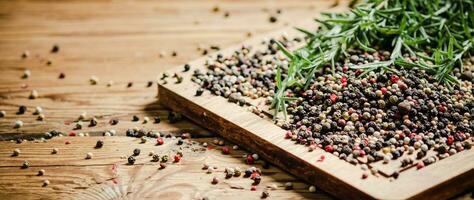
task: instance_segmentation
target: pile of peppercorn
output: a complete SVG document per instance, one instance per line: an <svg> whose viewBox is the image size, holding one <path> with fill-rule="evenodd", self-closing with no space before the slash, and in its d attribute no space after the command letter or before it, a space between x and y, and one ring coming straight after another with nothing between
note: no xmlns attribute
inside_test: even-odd
<svg viewBox="0 0 474 200"><path fill-rule="evenodd" d="M275 80L276 70L277 66L284 66L283 71L287 70L288 62L284 55L278 54L278 47L275 38L261 42L266 48L252 51L252 48L243 46L240 50L236 51L229 57L225 57L219 53L215 59L211 59L206 62L207 71L203 72L198 69L195 70L192 79L195 83L199 84L202 88L210 90L213 94L225 97L231 102L236 103L242 106L247 104L245 97L256 99L262 97L269 97L273 96L276 88ZM300 38L290 39L283 37L278 41L290 47L302 41ZM202 89L196 90L196 96L202 95Z"/></svg>
<svg viewBox="0 0 474 200"><path fill-rule="evenodd" d="M388 72L371 72L364 78L358 77L363 71L349 69L353 66L384 59L390 56L389 52L376 52L372 54L353 51L352 56L337 64L335 74L325 72L329 67L318 72L312 86L307 90L296 89L287 91L287 96L297 96L299 100L289 103L288 111L291 115L289 122L281 124L283 128L288 130L286 137L294 140L298 143L310 146L310 148L320 147L349 162L356 163L358 157L366 157L368 163L380 160L387 162L392 159L397 159L405 153L412 154L416 152L417 159L422 159L431 148L437 151L440 158L444 158L457 152L471 148L474 123L472 119L474 112L474 99L472 93L472 77L465 76L459 85L449 88L437 82L434 77L419 69L398 69L398 73ZM405 60L412 61L417 57L405 56ZM426 159L426 164L431 164L432 159Z"/></svg>
<svg viewBox="0 0 474 200"><path fill-rule="evenodd" d="M474 123L472 119L474 108L472 69L465 67L465 71L454 73L461 83L450 88L437 82L434 77L419 69L398 69L398 71L371 72L362 77L363 70L353 70L351 67L368 63L382 61L390 58L390 52L384 51L369 53L351 49L350 55L336 63L336 70L332 74L330 65L317 72L309 90L294 88L286 90L286 96L299 98L289 104L287 110L290 115L288 121L276 123L288 131L285 136L300 144L308 145L311 150L318 147L354 164L364 158L368 164L382 159L386 163L401 157L404 153L413 154L425 164L430 164L437 161L431 157L425 158L426 153L432 149L438 152L440 159L472 147ZM243 106L247 103L244 97L256 98L265 97L270 103L275 92L275 78L277 66L281 67L283 79L288 70L288 61L277 53L277 46L274 39L263 42L266 50L251 52L251 47L244 47L227 58L220 55L206 63L207 72L195 71L192 80L205 89L210 90L213 94L222 96ZM408 62L417 60L416 56L404 55ZM291 46L291 41L301 41L282 39L284 46ZM197 97L203 93L201 87L196 93Z"/></svg>

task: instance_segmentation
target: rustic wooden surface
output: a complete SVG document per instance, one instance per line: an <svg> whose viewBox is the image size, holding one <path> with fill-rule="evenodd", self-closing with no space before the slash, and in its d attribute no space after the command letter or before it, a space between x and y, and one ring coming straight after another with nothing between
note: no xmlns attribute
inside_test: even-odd
<svg viewBox="0 0 474 200"><path fill-rule="evenodd" d="M288 1L210 1L170 1L0 1L0 110L6 110L7 116L0 119L0 139L7 140L18 137L41 136L44 132L56 129L67 133L73 130L73 121L83 112L99 119L99 126L76 131L99 135L105 130L114 129L120 136L105 138L106 146L100 150L93 149L94 142L101 137L69 138L58 138L42 143L29 142L18 144L7 141L0 141L0 199L28 199L101 198L125 195L130 198L186 199L207 196L211 199L225 198L242 199L258 199L262 190L269 184L278 184L278 189L269 193L273 199L326 199L331 197L319 190L315 193L306 192L308 185L274 167L264 171L263 180L256 193L249 190L250 180L241 178L223 180L220 184L210 185L211 176L200 169L203 162L210 162L219 167L217 175L222 179L224 167L240 166L249 167L242 160L243 151L233 151L230 156L222 155L218 149L186 155L182 163L174 164L163 170L157 171L157 165L147 162L147 150L153 148L155 152L167 150L147 144L139 144L135 138L122 137L127 128L138 127L158 131L178 133L190 131L197 137L196 141L212 141L216 136L186 120L171 125L165 120L160 124L131 122L131 115L154 117L158 115L165 119L168 112L156 100L156 85L146 88L147 81L155 81L160 72L201 56L201 52L195 50L199 45L206 47L213 45L224 47L245 40L249 31L255 36L314 15L315 10L327 5L321 1L292 0ZM142 155L135 166L124 165L125 161L121 156L130 154L134 147L142 147ZM35 106L43 107L46 121L37 121L32 112ZM269 15L275 15L277 9L282 9L278 22L273 24L268 22ZM15 115L19 105L26 105L29 109L25 115ZM295 190L284 190L282 186L287 181L295 182ZM39 91L39 98L29 101L28 96L32 89ZM88 84L92 75L99 77L99 84L94 86ZM23 153L18 157L11 157L11 151L19 147ZM33 75L27 79L21 79L24 69L29 69ZM31 169L18 168L25 159L31 163ZM50 48L57 43L61 50L56 54L50 54ZM13 129L15 120L22 120L25 125L19 129ZM112 126L107 123L112 117L120 120L118 125ZM86 152L94 152L94 159L84 160ZM54 147L60 148L59 155L51 155L50 150ZM36 176L37 170L46 169L46 176ZM110 168L117 163L119 170L115 175ZM42 187L43 179L47 179L52 183L47 187ZM21 59L21 54L28 50L30 54L27 59ZM105 87L109 80L116 82L112 87ZM219 13L211 11L216 4L220 9ZM65 73L65 79L57 79L61 72ZM169 56L173 50L177 52L177 57ZM127 82L134 82L131 88L126 88ZM240 186L244 189L231 189L232 185ZM64 145L65 140L70 140L72 144ZM224 12L229 12L230 16L225 19ZM113 183L112 177L117 177L117 184ZM164 57L159 57L160 52L164 52ZM49 59L53 64L47 65Z"/></svg>

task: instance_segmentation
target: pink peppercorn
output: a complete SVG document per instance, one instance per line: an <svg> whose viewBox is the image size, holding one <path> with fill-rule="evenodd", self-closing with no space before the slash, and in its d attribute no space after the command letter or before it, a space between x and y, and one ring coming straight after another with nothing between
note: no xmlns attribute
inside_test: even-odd
<svg viewBox="0 0 474 200"><path fill-rule="evenodd" d="M176 154L174 157L174 162L176 162L176 163L180 161L181 159L181 158L180 154Z"/></svg>
<svg viewBox="0 0 474 200"><path fill-rule="evenodd" d="M292 132L291 131L287 131L285 134L285 139L291 139L292 137Z"/></svg>
<svg viewBox="0 0 474 200"><path fill-rule="evenodd" d="M164 144L164 140L161 138L157 138L157 145L161 145Z"/></svg>
<svg viewBox="0 0 474 200"><path fill-rule="evenodd" d="M348 71L349 67L346 65L345 64L342 68L343 73L344 72Z"/></svg>
<svg viewBox="0 0 474 200"><path fill-rule="evenodd" d="M454 137L451 135L449 135L447 139L447 143L448 145L452 145L454 141Z"/></svg>
<svg viewBox="0 0 474 200"><path fill-rule="evenodd" d="M328 152L332 153L334 149L333 148L331 145L328 145L324 147L325 151Z"/></svg>
<svg viewBox="0 0 474 200"><path fill-rule="evenodd" d="M447 111L445 110L447 110L445 106L441 105L438 106L438 111L443 113Z"/></svg>
<svg viewBox="0 0 474 200"><path fill-rule="evenodd" d="M223 147L222 149L222 153L225 154L225 155L230 154L230 149L227 147Z"/></svg>
<svg viewBox="0 0 474 200"><path fill-rule="evenodd" d="M362 177L362 179L364 179L368 178L368 173L367 172L363 172Z"/></svg>
<svg viewBox="0 0 474 200"><path fill-rule="evenodd" d="M385 95L387 91L387 88L385 87L383 87L380 89L383 95Z"/></svg>
<svg viewBox="0 0 474 200"><path fill-rule="evenodd" d="M246 159L246 163L249 164L253 164L254 162L254 157L253 159L252 155L248 154L250 155L247 155Z"/></svg>
<svg viewBox="0 0 474 200"><path fill-rule="evenodd" d="M73 132L71 132L67 135L72 136L76 136L76 133L72 131Z"/></svg>
<svg viewBox="0 0 474 200"><path fill-rule="evenodd" d="M66 146L67 145L71 143L70 141L65 141Z"/></svg>
<svg viewBox="0 0 474 200"><path fill-rule="evenodd" d="M332 103L336 103L337 99L338 98L336 94L331 94L330 97L330 99Z"/></svg>
<svg viewBox="0 0 474 200"><path fill-rule="evenodd" d="M341 83L347 83L347 77L343 76L341 79Z"/></svg>
<svg viewBox="0 0 474 200"><path fill-rule="evenodd" d="M323 155L321 155L317 161L318 162L323 162L325 160L325 156Z"/></svg>
<svg viewBox="0 0 474 200"><path fill-rule="evenodd" d="M418 162L416 166L418 168L416 169L420 169L426 166L424 165L423 161L419 161L421 162Z"/></svg>
<svg viewBox="0 0 474 200"><path fill-rule="evenodd" d="M397 83L399 81L399 77L396 75L392 75L390 79L392 83Z"/></svg>
<svg viewBox="0 0 474 200"><path fill-rule="evenodd" d="M250 188L251 191L256 191L257 187L254 185L253 184Z"/></svg>

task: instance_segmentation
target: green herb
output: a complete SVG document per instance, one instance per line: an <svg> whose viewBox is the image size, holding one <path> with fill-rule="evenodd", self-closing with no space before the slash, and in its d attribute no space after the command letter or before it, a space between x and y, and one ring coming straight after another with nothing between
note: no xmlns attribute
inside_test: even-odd
<svg viewBox="0 0 474 200"><path fill-rule="evenodd" d="M347 13L324 13L325 20L315 20L320 23L320 30L314 32L297 28L308 37L307 44L303 47L292 52L288 51L283 45L279 44L280 48L290 61L287 77L281 81L281 74L278 70L276 79L277 89L272 104L275 108L275 113L286 110L286 103L294 98L287 98L285 91L296 87L307 89L313 81L315 72L330 64L334 73L335 62L348 55L347 50L357 48L369 52L373 52L377 49L382 49L392 51L389 60L370 63L357 66L350 66L350 68L363 70L361 78L371 71L380 70L398 73L397 68L420 68L433 75L440 82L450 87L459 82L450 72L456 67L460 67L463 71L462 59L474 52L474 40L472 36L474 32L474 1L467 0L368 0L366 2L358 5ZM404 54L417 55L418 61L405 60Z"/></svg>

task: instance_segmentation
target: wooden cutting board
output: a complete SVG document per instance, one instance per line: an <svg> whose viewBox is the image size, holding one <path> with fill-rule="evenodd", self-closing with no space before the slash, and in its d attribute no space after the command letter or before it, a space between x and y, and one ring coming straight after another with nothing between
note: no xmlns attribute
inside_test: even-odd
<svg viewBox="0 0 474 200"><path fill-rule="evenodd" d="M160 103L182 114L193 121L244 147L285 170L323 189L333 195L340 198L375 199L404 199L447 198L474 187L474 150L463 151L419 170L414 167L401 168L399 159L383 165L381 161L370 164L368 168L375 168L379 173L378 177L371 174L367 179L362 179L363 171L359 165L354 165L342 160L335 156L320 149L308 153L308 148L302 145L295 145L293 141L284 139L285 131L274 124L270 118L262 118L250 112L247 107L243 107L228 102L225 98L213 95L209 91L205 91L202 96L195 97L196 90L199 86L191 81L192 72L195 68L205 72L204 62L210 57L206 56L188 63L193 67L189 72L182 73L183 66L179 66L169 71L169 74L180 73L184 79L179 85L169 80L167 84L159 84L158 94ZM244 45L258 47L261 43L262 38L255 38L221 51L214 53L211 57L219 53L225 56L229 56ZM291 28L286 28L269 34L264 38L275 38L284 34L291 36L299 33ZM314 29L316 25L313 21L302 23L298 26L310 29ZM389 178L394 171L401 171L397 179ZM345 9L341 7L335 7L332 11L339 11ZM321 162L321 156L326 158Z"/></svg>

